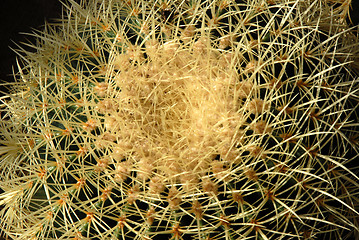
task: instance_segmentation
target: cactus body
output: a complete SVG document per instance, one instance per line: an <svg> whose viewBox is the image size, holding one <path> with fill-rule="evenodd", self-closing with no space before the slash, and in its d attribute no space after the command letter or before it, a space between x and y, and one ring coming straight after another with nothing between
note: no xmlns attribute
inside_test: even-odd
<svg viewBox="0 0 359 240"><path fill-rule="evenodd" d="M9 237L16 239L311 239L347 239L358 236L358 204L359 180L355 163L358 159L359 143L358 104L358 39L344 21L347 3L333 5L330 1L245 0L241 1L127 1L93 0L79 5L70 0L67 17L36 34L38 41L34 52L19 52L22 57L17 81L11 95L2 99L1 140L1 226Z"/></svg>

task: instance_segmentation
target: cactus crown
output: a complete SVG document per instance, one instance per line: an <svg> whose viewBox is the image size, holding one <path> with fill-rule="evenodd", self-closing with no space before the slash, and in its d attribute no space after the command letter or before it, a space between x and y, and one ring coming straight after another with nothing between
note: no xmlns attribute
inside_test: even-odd
<svg viewBox="0 0 359 240"><path fill-rule="evenodd" d="M330 1L245 0L241 1L220 0L216 1L125 1L95 0L79 4L69 0L66 17L35 34L38 40L35 53L19 50L23 62L12 94L2 99L1 140L1 189L0 202L2 206L0 225L11 238L18 239L275 239L349 238L358 231L358 176L352 162L358 158L358 39L343 20L347 15L347 3L333 5Z"/></svg>

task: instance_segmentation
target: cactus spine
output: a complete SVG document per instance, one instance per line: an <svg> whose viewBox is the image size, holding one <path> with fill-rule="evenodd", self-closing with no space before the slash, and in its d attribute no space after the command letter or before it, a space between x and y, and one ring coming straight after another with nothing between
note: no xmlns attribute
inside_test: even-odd
<svg viewBox="0 0 359 240"><path fill-rule="evenodd" d="M44 31L36 33L38 41L34 53L18 50L21 57L17 83L9 96L2 98L1 141L1 226L9 237L16 239L312 239L347 239L358 236L358 202L359 178L355 163L358 159L359 144L358 103L358 38L344 21L349 3L334 4L330 1L285 0L143 1L95 0L79 4L69 0L66 17L55 24L47 25Z"/></svg>

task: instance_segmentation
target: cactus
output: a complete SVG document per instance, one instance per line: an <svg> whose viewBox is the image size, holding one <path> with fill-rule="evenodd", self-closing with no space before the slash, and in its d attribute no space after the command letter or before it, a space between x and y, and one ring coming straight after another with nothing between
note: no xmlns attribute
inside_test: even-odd
<svg viewBox="0 0 359 240"><path fill-rule="evenodd" d="M0 226L11 239L306 239L347 239L359 236L359 178L356 163L359 155L358 90L358 37L346 23L350 1L339 3L321 0L237 0L145 1L95 0L79 3L69 0L65 7L67 14L60 20L33 34L37 40L33 52L23 50L19 45L19 70L9 95L1 98L0 160L1 164Z"/></svg>

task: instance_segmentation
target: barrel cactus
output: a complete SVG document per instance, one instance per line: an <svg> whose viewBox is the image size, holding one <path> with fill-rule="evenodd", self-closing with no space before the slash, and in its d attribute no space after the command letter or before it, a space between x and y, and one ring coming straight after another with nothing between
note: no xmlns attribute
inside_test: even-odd
<svg viewBox="0 0 359 240"><path fill-rule="evenodd" d="M32 46L35 51L26 51L19 47L18 73L8 95L1 98L0 160L1 164L0 226L11 239L296 239L351 239L359 236L359 178L356 164L359 154L358 91L358 37L346 22L350 1L308 0L197 0L172 1L160 0L96 0L77 2L68 0L63 19L45 26L44 31L34 32L37 42Z"/></svg>

